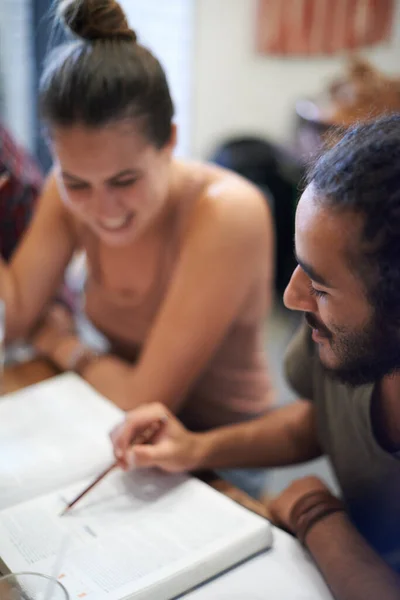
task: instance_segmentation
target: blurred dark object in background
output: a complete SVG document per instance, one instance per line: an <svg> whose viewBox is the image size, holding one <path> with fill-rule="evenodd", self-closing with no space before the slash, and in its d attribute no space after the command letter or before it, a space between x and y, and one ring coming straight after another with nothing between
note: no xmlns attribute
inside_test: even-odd
<svg viewBox="0 0 400 600"><path fill-rule="evenodd" d="M274 217L276 234L276 265L275 284L280 297L287 284L294 267L293 248L294 224L294 215L297 202L299 184L303 173L301 166L294 161L292 157L281 148L265 140L255 137L240 137L227 140L218 147L211 157L211 161L223 167L230 169L251 181L262 191L270 205Z"/></svg>

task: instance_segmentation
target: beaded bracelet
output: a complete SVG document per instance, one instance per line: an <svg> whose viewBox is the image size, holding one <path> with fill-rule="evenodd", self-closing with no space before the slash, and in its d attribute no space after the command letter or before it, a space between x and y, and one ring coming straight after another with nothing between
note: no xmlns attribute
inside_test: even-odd
<svg viewBox="0 0 400 600"><path fill-rule="evenodd" d="M304 545L308 534L314 525L329 515L338 512L344 512L345 508L343 502L334 496L328 491L320 490L306 495L299 499L293 508L290 515L290 524L292 531L294 531L300 542Z"/></svg>

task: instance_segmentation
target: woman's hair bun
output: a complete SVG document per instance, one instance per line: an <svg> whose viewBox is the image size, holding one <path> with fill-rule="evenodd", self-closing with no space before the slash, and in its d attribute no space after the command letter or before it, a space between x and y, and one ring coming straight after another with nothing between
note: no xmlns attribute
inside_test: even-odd
<svg viewBox="0 0 400 600"><path fill-rule="evenodd" d="M135 32L130 28L124 12L118 2L114 0L61 0L58 7L58 12L60 17L66 28L70 30L73 34L83 39L90 41L113 39L122 39L129 40L135 43L137 39Z"/></svg>

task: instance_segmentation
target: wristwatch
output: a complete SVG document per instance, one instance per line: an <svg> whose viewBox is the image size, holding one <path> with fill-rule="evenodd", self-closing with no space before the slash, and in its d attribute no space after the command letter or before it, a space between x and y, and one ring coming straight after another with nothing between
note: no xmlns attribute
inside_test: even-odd
<svg viewBox="0 0 400 600"><path fill-rule="evenodd" d="M84 345L78 345L70 355L68 363L67 370L74 372L81 376L82 376L86 368L90 365L97 362L102 355L98 352Z"/></svg>

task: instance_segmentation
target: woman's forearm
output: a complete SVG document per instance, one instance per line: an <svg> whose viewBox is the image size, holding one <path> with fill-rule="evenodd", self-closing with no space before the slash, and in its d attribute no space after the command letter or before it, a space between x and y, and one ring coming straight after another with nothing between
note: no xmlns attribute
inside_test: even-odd
<svg viewBox="0 0 400 600"><path fill-rule="evenodd" d="M129 384L132 378L133 367L124 361L114 356L108 354L104 354L93 358L86 366L80 374L89 384L123 410L129 410L141 402L136 403L132 393L129 392L130 385ZM58 342L53 351L49 353L48 358L53 362L63 371L71 369L73 365L74 359L83 347L82 343L78 336L69 335L62 339Z"/></svg>

